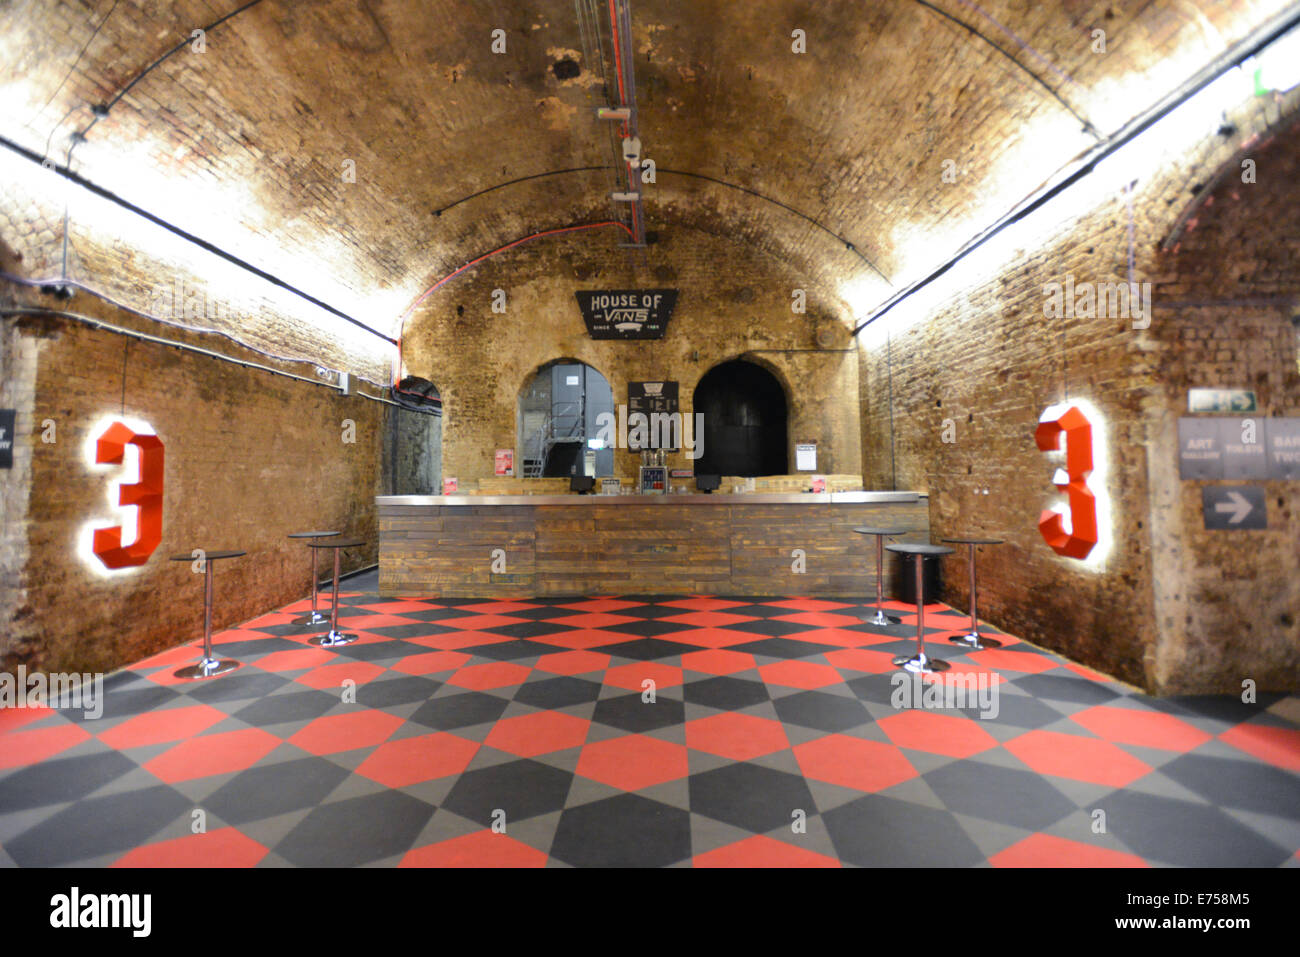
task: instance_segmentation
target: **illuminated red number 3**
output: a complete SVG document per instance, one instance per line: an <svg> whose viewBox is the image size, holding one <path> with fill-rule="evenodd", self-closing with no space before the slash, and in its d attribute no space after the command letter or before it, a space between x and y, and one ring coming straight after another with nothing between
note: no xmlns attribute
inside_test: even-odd
<svg viewBox="0 0 1300 957"><path fill-rule="evenodd" d="M1042 451L1058 451L1064 432L1066 458L1065 481L1060 481L1061 469L1054 478L1055 486L1068 495L1070 527L1067 532L1061 513L1045 509L1040 515L1038 526L1045 541L1057 554L1078 559L1086 558L1098 542L1097 505L1095 495L1086 483L1094 468L1092 424L1077 407L1071 406L1062 411L1040 421L1035 434L1036 443Z"/></svg>
<svg viewBox="0 0 1300 957"><path fill-rule="evenodd" d="M135 541L126 546L122 545L123 530L121 526L96 529L93 536L93 552L107 568L114 569L143 565L161 542L162 535L164 447L157 435L138 433L122 422L115 422L96 440L95 461L101 464L122 464L126 445L136 445L140 451L138 482L120 485L118 499L119 506L138 506L138 533Z"/></svg>

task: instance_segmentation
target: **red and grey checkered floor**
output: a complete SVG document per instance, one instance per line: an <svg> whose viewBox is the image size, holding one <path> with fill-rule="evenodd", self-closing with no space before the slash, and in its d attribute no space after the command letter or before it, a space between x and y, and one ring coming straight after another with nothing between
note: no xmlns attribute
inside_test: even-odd
<svg viewBox="0 0 1300 957"><path fill-rule="evenodd" d="M891 602L904 624L883 630L861 622L862 605L827 600L636 597L519 600L384 600L373 593L374 576L346 582L344 625L362 640L333 651L308 646L310 631L290 624L304 601L219 635L219 654L245 663L234 673L199 683L174 679L174 669L198 659L195 643L161 654L105 679L105 714L26 709L0 710L0 864L24 866L901 866L1300 866L1300 697L1263 694L1249 706L1232 697L1153 699L1009 636L1003 649L965 654L945 641L969 620L943 605L927 608L932 653L997 685L997 716L982 717L978 706L895 708L892 656L914 647L914 610Z"/></svg>

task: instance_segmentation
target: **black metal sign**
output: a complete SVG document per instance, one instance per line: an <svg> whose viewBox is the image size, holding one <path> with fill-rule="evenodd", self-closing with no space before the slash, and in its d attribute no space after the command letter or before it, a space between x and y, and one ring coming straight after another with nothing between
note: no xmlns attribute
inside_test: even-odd
<svg viewBox="0 0 1300 957"><path fill-rule="evenodd" d="M658 339L664 337L678 294L677 289L645 289L641 290L578 290L575 294L590 336L594 339Z"/></svg>
<svg viewBox="0 0 1300 957"><path fill-rule="evenodd" d="M1259 486L1207 486L1202 489L1204 525L1206 530L1267 529L1267 509L1264 489Z"/></svg>
<svg viewBox="0 0 1300 957"><path fill-rule="evenodd" d="M11 469L13 462L13 450L14 430L17 410L9 409L0 410L0 468Z"/></svg>

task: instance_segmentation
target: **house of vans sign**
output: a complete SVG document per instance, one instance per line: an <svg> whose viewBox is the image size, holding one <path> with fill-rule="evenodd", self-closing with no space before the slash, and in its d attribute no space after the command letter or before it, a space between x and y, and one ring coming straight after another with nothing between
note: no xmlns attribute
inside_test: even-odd
<svg viewBox="0 0 1300 957"><path fill-rule="evenodd" d="M678 294L677 289L643 289L639 290L578 290L575 294L590 336L594 339L659 339L664 337Z"/></svg>

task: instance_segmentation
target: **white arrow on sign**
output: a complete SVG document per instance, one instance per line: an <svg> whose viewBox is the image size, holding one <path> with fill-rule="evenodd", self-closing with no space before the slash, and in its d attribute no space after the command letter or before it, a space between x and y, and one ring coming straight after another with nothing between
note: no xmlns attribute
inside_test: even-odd
<svg viewBox="0 0 1300 957"><path fill-rule="evenodd" d="M1227 493L1230 501L1215 503L1215 513L1232 513L1228 520L1229 524L1239 524L1252 512L1253 508L1250 502L1238 492L1234 490Z"/></svg>

